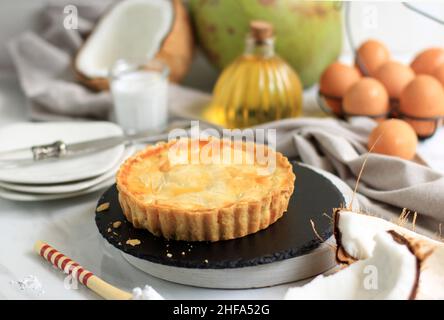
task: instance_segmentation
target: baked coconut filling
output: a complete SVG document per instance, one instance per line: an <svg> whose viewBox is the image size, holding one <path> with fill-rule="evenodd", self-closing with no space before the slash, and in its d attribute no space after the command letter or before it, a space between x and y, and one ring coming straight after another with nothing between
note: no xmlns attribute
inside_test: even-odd
<svg viewBox="0 0 444 320"><path fill-rule="evenodd" d="M288 179L288 166L278 166L272 170L267 170L266 166L255 161L251 155L244 150L240 151L241 161L234 161L233 155L229 161L218 160L214 161L202 161L202 149L208 142L201 140L199 150L199 158L198 163L194 163L190 160L185 163L171 159L168 144L161 145L150 152L141 155L131 160L131 170L125 171L126 179L122 183L142 202L146 204L155 204L161 206L188 209L206 209L226 207L234 203L254 201L260 200L279 186L284 186ZM231 144L227 146L221 146L220 154L229 152L234 155L233 147ZM179 154L178 158L183 159L183 155Z"/></svg>

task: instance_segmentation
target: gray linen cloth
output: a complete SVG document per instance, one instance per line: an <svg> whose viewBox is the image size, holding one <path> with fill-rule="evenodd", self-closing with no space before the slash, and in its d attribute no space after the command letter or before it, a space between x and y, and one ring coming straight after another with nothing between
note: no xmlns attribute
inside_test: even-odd
<svg viewBox="0 0 444 320"><path fill-rule="evenodd" d="M73 118L84 118L107 119L111 106L111 100L108 92L96 93L89 90L76 81L72 67L73 57L84 41L85 37L91 30L96 20L113 1L101 1L90 5L80 3L76 6L78 10L78 29L66 29L63 24L65 17L63 4L49 5L39 13L38 25L35 31L28 31L12 40L8 44L9 51L15 65L23 91L28 98L30 106L30 114L33 119L42 120L51 120Z"/></svg>
<svg viewBox="0 0 444 320"><path fill-rule="evenodd" d="M50 5L44 12L42 20L44 22L39 33L28 32L19 36L10 43L9 47L17 69L22 87L31 104L31 114L36 119L91 118L106 118L111 108L111 100L108 92L97 93L91 92L75 81L71 68L72 58L82 43L85 35L91 30L93 23L112 1L104 1L90 5L79 5L79 30L67 30L63 28L63 5ZM437 221L443 221L444 193L444 179L442 174L416 163L382 155L370 154L359 187L359 203L364 210L392 219L401 212L401 208L407 208L418 212L422 217L419 221L427 222L432 230L437 231ZM305 163L335 173L353 188L367 152L366 145L368 134L375 124L371 119L356 119L351 123L330 119L301 118L274 122L258 127L278 129L277 149L290 157L298 157ZM177 86L170 86L170 110L185 110L193 103L204 104L210 98L204 94Z"/></svg>
<svg viewBox="0 0 444 320"><path fill-rule="evenodd" d="M282 120L262 125L257 128L272 128L277 129L277 142L276 149L291 157L299 157L303 162L336 174L353 189L366 156L368 158L358 188L360 205L365 211L391 219L395 218L401 213L402 207L419 213L418 224L422 223L433 231L437 232L439 227L438 223L444 221L444 175L430 168L415 162L378 154L368 154L366 146L369 133L376 124L373 120L366 118L357 118L348 123L332 119L301 118Z"/></svg>

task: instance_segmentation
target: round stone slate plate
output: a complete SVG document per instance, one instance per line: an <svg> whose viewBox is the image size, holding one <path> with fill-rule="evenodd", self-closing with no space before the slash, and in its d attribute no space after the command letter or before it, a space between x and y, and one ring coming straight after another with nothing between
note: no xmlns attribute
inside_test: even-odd
<svg viewBox="0 0 444 320"><path fill-rule="evenodd" d="M215 242L192 242L168 240L154 236L146 230L134 228L125 218L118 202L118 193L115 185L108 189L99 200L98 205L109 202L109 210L96 213L96 224L103 237L111 244L122 252L125 259L138 268L154 276L174 282L202 287L219 288L248 288L269 286L304 279L326 271L335 265L334 253L330 246L318 239L314 233L310 221L314 222L317 231L323 239L331 238L332 228L330 219L323 214L331 215L333 208L347 204L352 191L344 182L330 174L292 161L294 171L296 175L295 190L290 200L287 213L275 223L266 229L239 239ZM140 244L133 246L127 243L127 239L138 239ZM114 228L112 224L118 221L122 222L118 228Z"/></svg>

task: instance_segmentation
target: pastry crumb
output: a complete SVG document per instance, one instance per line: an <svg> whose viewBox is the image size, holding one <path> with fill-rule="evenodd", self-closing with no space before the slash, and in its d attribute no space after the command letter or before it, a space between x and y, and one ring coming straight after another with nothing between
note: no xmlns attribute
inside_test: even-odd
<svg viewBox="0 0 444 320"><path fill-rule="evenodd" d="M108 228L107 231L109 233L112 231L111 228Z"/></svg>
<svg viewBox="0 0 444 320"><path fill-rule="evenodd" d="M206 259L205 258L204 263L208 264L208 260Z"/></svg>
<svg viewBox="0 0 444 320"><path fill-rule="evenodd" d="M96 209L96 212L101 212L109 209L110 205L110 203L108 202L104 203L103 203L99 205Z"/></svg>
<svg viewBox="0 0 444 320"><path fill-rule="evenodd" d="M120 227L122 222L120 221L116 221L112 223L114 229L115 228L119 228Z"/></svg>
<svg viewBox="0 0 444 320"><path fill-rule="evenodd" d="M183 251L181 252L182 256L185 256L186 253Z"/></svg>
<svg viewBox="0 0 444 320"><path fill-rule="evenodd" d="M142 242L138 239L128 239L126 242L126 244L133 246L139 245Z"/></svg>
<svg viewBox="0 0 444 320"><path fill-rule="evenodd" d="M166 255L168 258L172 258L173 255L171 253L167 253Z"/></svg>

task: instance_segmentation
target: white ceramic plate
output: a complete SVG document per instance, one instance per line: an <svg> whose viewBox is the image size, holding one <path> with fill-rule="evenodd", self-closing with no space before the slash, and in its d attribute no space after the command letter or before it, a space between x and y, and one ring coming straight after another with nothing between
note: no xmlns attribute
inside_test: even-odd
<svg viewBox="0 0 444 320"><path fill-rule="evenodd" d="M113 168L122 156L124 149L123 145L92 154L60 161L47 161L27 166L23 166L14 168L0 168L0 181L12 183L31 184L50 184L63 183L88 179L101 175ZM28 147L35 145L51 143L57 140L61 140L67 143L71 143L117 135L121 135L122 131L120 127L110 122L56 122L52 123L22 123L16 124L0 129L0 151L11 150Z"/></svg>
<svg viewBox="0 0 444 320"><path fill-rule="evenodd" d="M2 188L0 188L0 197L6 199L17 201L29 202L32 201L41 201L61 199L71 198L91 193L108 187L115 183L115 178L111 177L106 180L91 187L86 189L75 192L55 194L44 194L24 193L12 191Z"/></svg>
<svg viewBox="0 0 444 320"><path fill-rule="evenodd" d="M45 185L30 185L16 184L5 182L0 182L0 187L9 191L13 191L25 193L50 194L59 194L77 192L85 189L90 188L114 176L118 170L121 164L125 160L134 153L135 149L132 145L131 147L126 148L122 157L113 168L109 171L99 176L95 177L91 179L75 182L63 184Z"/></svg>

